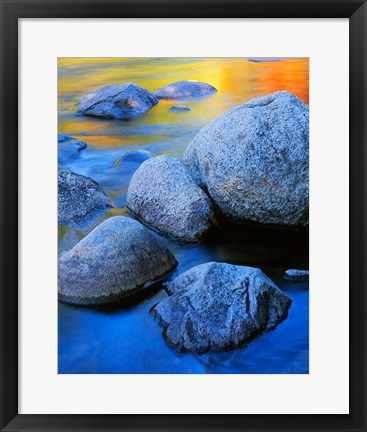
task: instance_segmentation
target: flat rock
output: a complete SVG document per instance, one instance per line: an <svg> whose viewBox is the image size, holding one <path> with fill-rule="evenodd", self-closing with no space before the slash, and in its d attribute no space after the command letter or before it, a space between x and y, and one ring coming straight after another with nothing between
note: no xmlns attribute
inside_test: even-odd
<svg viewBox="0 0 367 432"><path fill-rule="evenodd" d="M177 106L173 106L169 108L169 111L176 112L184 112L191 111L191 108L188 107L184 105L175 105Z"/></svg>
<svg viewBox="0 0 367 432"><path fill-rule="evenodd" d="M127 207L146 224L166 235L185 242L197 242L210 230L215 223L215 217L213 207L210 200L194 181L186 167L178 160L167 155L163 155L145 161L134 174L130 182L127 194Z"/></svg>
<svg viewBox="0 0 367 432"><path fill-rule="evenodd" d="M183 160L200 186L207 190L212 199L229 219L240 223L251 221L264 224L289 227L308 226L309 192L309 108L298 98L289 92L283 91L252 100L248 103L231 108L199 131L186 150Z"/></svg>
<svg viewBox="0 0 367 432"><path fill-rule="evenodd" d="M127 83L125 84L116 84L102 87L91 92L81 97L78 103L78 110L80 114L88 116L100 117L110 119L123 119L127 120L139 116L158 103L157 99L154 95L144 88L134 83Z"/></svg>
<svg viewBox="0 0 367 432"><path fill-rule="evenodd" d="M303 281L308 281L309 279L309 271L307 270L300 270L294 269L290 269L286 271L284 275L284 278L288 280Z"/></svg>
<svg viewBox="0 0 367 432"><path fill-rule="evenodd" d="M112 207L111 201L99 184L91 178L67 171L62 171L58 173L58 222L59 226L76 224L81 220L89 216L96 212Z"/></svg>
<svg viewBox="0 0 367 432"><path fill-rule="evenodd" d="M183 81L178 81L170 84L158 90L153 94L159 99L168 99L183 100L193 98L208 96L213 94L217 92L215 88L209 84L194 80L185 80Z"/></svg>
<svg viewBox="0 0 367 432"><path fill-rule="evenodd" d="M146 228L138 222L123 216L117 216L107 219L70 250L60 255L58 265L58 279L59 299L71 303L89 305L106 303L118 300L163 278L176 267L177 261L169 250Z"/></svg>
<svg viewBox="0 0 367 432"><path fill-rule="evenodd" d="M166 286L171 295L156 305L152 311L163 330L164 338L169 346L181 352L204 353L210 351L222 351L237 347L264 332L274 329L279 322L286 318L292 300L285 294L259 269L222 263L210 262L192 268L179 276Z"/></svg>

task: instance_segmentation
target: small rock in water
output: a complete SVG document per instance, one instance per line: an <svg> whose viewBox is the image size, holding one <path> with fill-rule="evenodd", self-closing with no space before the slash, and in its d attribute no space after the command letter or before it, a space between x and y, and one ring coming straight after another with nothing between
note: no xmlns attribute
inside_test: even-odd
<svg viewBox="0 0 367 432"><path fill-rule="evenodd" d="M68 135L64 135L58 134L58 160L61 165L71 158L75 158L78 157L80 151L87 147L87 143L83 141Z"/></svg>
<svg viewBox="0 0 367 432"><path fill-rule="evenodd" d="M186 167L178 160L167 155L163 155L145 161L134 174L130 182L127 194L127 207L148 225L169 236L185 242L197 242L210 230L215 223L215 216L213 207L210 200L194 181Z"/></svg>
<svg viewBox="0 0 367 432"><path fill-rule="evenodd" d="M140 164L149 159L156 156L154 154L146 150L133 150L125 152L115 161L114 166L115 167L121 166L123 163L128 162L126 163Z"/></svg>
<svg viewBox="0 0 367 432"><path fill-rule="evenodd" d="M286 271L284 275L284 278L288 280L303 281L308 281L309 279L309 271L307 270L300 270L294 269L290 269Z"/></svg>
<svg viewBox="0 0 367 432"><path fill-rule="evenodd" d="M297 96L285 91L252 100L242 105L236 106L223 113L208 125L202 128L186 149L183 160L198 184L206 190L225 216L238 223L254 222L289 227L308 226L309 192L309 108Z"/></svg>
<svg viewBox="0 0 367 432"><path fill-rule="evenodd" d="M134 83L128 83L124 84L116 84L103 87L95 90L81 97L78 103L78 110L80 114L88 116L100 117L110 119L123 119L127 120L138 116L146 111L158 103L157 99L154 95L144 88Z"/></svg>
<svg viewBox="0 0 367 432"><path fill-rule="evenodd" d="M276 62L289 59L290 58L282 57L256 57L252 58L248 58L248 61L256 63L263 63L272 62Z"/></svg>
<svg viewBox="0 0 367 432"><path fill-rule="evenodd" d="M162 99L172 99L181 100L200 97L212 95L218 91L212 86L208 84L199 81L193 80L185 80L172 83L158 90L154 93L157 98Z"/></svg>
<svg viewBox="0 0 367 432"><path fill-rule="evenodd" d="M76 224L80 220L93 215L93 213L112 207L111 201L98 183L91 178L70 172L64 171L58 172L58 222L59 226Z"/></svg>
<svg viewBox="0 0 367 432"><path fill-rule="evenodd" d="M59 299L71 303L89 305L106 303L118 300L163 278L176 267L177 261L171 252L146 228L138 222L123 216L116 216L108 219L102 223L69 251L60 255L58 265L58 281Z"/></svg>
<svg viewBox="0 0 367 432"><path fill-rule="evenodd" d="M276 286L260 269L223 263L211 262L194 267L179 276L167 285L167 289L172 295L157 304L152 311L163 330L164 338L169 346L176 349L180 352L187 352L204 353L210 351L221 351L234 348L264 332L274 329L278 323L287 317L288 310L291 305L291 299Z"/></svg>
<svg viewBox="0 0 367 432"><path fill-rule="evenodd" d="M175 105L177 106L173 106L169 108L169 111L176 112L180 112L191 111L191 108L188 107L184 105Z"/></svg>

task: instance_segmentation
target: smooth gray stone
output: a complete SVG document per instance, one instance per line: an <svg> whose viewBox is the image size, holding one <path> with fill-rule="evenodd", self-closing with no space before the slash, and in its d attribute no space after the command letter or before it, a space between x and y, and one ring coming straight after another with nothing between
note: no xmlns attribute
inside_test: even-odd
<svg viewBox="0 0 367 432"><path fill-rule="evenodd" d="M163 155L145 161L134 174L130 182L127 194L127 207L146 224L164 234L184 242L196 242L206 235L215 223L214 210L210 200L194 181L186 167L178 160L167 155Z"/></svg>
<svg viewBox="0 0 367 432"><path fill-rule="evenodd" d="M185 151L183 160L200 186L207 190L212 199L229 219L239 222L253 221L258 223L291 227L308 226L309 192L309 108L297 96L285 91L252 100L245 104L233 107L202 128Z"/></svg>
<svg viewBox="0 0 367 432"><path fill-rule="evenodd" d="M117 216L107 219L70 250L60 255L58 266L58 276L59 298L66 302L85 305L106 303L118 300L163 278L176 267L177 261L170 251L146 228L138 222L123 216Z"/></svg>
<svg viewBox="0 0 367 432"><path fill-rule="evenodd" d="M191 108L188 107L183 105L175 105L177 106L173 106L169 108L169 111L176 112L182 112L191 111Z"/></svg>
<svg viewBox="0 0 367 432"><path fill-rule="evenodd" d="M112 207L112 203L100 185L91 178L70 172L66 171L62 171L58 173L58 224L61 226L76 223L80 220L92 215L95 212Z"/></svg>
<svg viewBox="0 0 367 432"><path fill-rule="evenodd" d="M78 103L78 112L83 115L113 119L130 119L139 116L158 103L158 99L151 93L142 87L134 83L128 83L124 84L116 84L102 87L91 92L81 97Z"/></svg>
<svg viewBox="0 0 367 432"><path fill-rule="evenodd" d="M290 269L286 271L284 275L284 278L288 280L308 281L309 279L309 271L307 270L300 270L294 269Z"/></svg>
<svg viewBox="0 0 367 432"><path fill-rule="evenodd" d="M221 351L231 349L249 341L261 333L274 329L278 323L287 317L288 310L291 305L291 299L284 293L260 270L255 268L222 263L211 262L194 267L179 276L167 285L167 289L172 295L157 304L152 312L163 329L164 338L169 346L176 349L180 352L187 352L204 353L210 351Z"/></svg>
<svg viewBox="0 0 367 432"><path fill-rule="evenodd" d="M217 92L215 88L209 84L194 80L185 80L183 81L178 81L170 84L156 91L154 94L158 99L168 99L183 100L193 98L208 96L213 94Z"/></svg>
<svg viewBox="0 0 367 432"><path fill-rule="evenodd" d="M140 164L149 159L156 156L154 154L146 150L132 150L130 151L124 152L116 161L114 164L115 168L116 167L120 166L125 163L134 164Z"/></svg>

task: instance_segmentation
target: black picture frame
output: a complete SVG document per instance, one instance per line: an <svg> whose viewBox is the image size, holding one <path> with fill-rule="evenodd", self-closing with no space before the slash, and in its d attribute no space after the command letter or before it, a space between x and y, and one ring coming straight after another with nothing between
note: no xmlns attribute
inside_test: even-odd
<svg viewBox="0 0 367 432"><path fill-rule="evenodd" d="M367 178L366 159L366 126L367 120L366 93L366 36L367 8L365 0L239 0L193 1L188 0L166 1L80 0L76 1L28 0L1 0L1 136L0 151L1 173L1 239L0 262L1 291L0 312L1 321L0 418L0 431L176 431L196 430L235 431L367 431L366 412L366 251L366 182ZM349 18L350 80L350 267L350 415L73 415L22 415L18 413L18 180L18 19L23 18L345 18Z"/></svg>

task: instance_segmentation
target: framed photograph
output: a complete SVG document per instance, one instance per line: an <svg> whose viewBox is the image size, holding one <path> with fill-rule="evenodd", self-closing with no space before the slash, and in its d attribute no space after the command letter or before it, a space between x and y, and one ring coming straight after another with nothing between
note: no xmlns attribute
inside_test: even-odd
<svg viewBox="0 0 367 432"><path fill-rule="evenodd" d="M366 431L366 222L366 1L240 1L236 2L86 1L1 1L1 367L0 430L5 431L141 430Z"/></svg>

